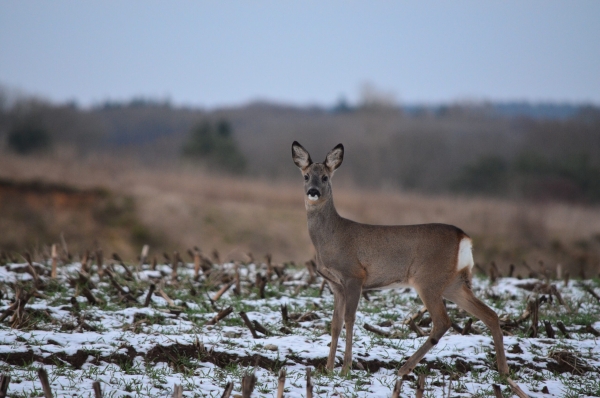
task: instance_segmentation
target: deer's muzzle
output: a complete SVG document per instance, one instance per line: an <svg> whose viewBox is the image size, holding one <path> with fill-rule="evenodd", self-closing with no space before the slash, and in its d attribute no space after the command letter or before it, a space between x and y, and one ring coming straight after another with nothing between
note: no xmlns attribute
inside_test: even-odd
<svg viewBox="0 0 600 398"><path fill-rule="evenodd" d="M307 195L309 200L314 201L318 200L321 194L320 193L316 188L312 188L308 190Z"/></svg>

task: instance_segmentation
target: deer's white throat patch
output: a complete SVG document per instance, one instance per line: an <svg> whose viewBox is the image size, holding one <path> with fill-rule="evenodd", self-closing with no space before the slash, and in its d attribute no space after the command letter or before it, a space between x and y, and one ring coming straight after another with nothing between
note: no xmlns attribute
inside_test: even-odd
<svg viewBox="0 0 600 398"><path fill-rule="evenodd" d="M312 201L315 201L319 199L319 196L317 195L308 195L308 199Z"/></svg>

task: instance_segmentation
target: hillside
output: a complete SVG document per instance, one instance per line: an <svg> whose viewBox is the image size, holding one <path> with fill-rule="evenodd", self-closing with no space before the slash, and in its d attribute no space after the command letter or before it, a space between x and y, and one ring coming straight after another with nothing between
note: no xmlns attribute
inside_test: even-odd
<svg viewBox="0 0 600 398"><path fill-rule="evenodd" d="M297 139L319 159L339 141L345 144L347 155L343 179L360 187L392 189L430 193L451 192L517 198L587 202L600 202L600 126L600 109L590 106L514 103L451 104L440 106L416 106L396 107L382 106L307 108L262 103L212 110L195 109L173 106L169 103L138 99L125 103L106 103L90 109L79 109L74 104L58 105L32 99L24 99L4 108L0 121L0 143L6 148L10 132L21 125L33 125L47 133L52 143L48 151L71 153L83 159L98 153L137 159L146 164L172 166L190 161L181 157L184 145L192 129L199 124L226 121L231 127L233 137L246 161L245 174L255 177L291 180L296 174L289 160L289 145ZM216 172L209 162L204 164L210 172Z"/></svg>
<svg viewBox="0 0 600 398"><path fill-rule="evenodd" d="M1 222L7 232L0 236L0 249L14 256L25 251L47 253L49 245L65 240L73 255L101 247L108 253L118 252L124 258L135 259L143 244L150 244L154 256L198 247L210 254L215 248L223 259L247 260L249 251L257 259L271 252L276 260L302 263L314 256L307 232L300 177L290 158L290 143L298 139L319 162L331 148L341 141L347 150L344 162L334 179L336 204L341 214L361 222L379 224L402 224L440 222L458 225L475 239L475 259L487 271L493 261L504 272L513 264L523 276L536 270L540 261L555 266L559 263L573 275L597 275L600 258L600 109L592 107L573 107L496 104L455 104L417 109L383 106L308 108L261 103L216 110L189 109L162 102L137 100L126 103L108 103L86 110L71 104L57 105L28 97L4 106L0 115L0 178L21 187L62 187L73 192L103 191L108 196L82 203L56 206L51 198L54 193L36 191L15 193L0 210ZM244 159L244 170L229 174L212 161L219 157L194 158L181 156L195 126L203 148L235 148ZM47 145L19 154L9 138L19 134L30 137L45 137ZM540 108L550 116L539 117ZM508 108L513 116L501 114ZM32 206L30 196L38 195ZM20 136L20 145L29 143Z"/></svg>

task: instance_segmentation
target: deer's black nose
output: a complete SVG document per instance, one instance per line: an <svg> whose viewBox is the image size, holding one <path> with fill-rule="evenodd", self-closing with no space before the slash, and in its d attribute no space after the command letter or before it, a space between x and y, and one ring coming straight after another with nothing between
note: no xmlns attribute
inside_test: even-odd
<svg viewBox="0 0 600 398"><path fill-rule="evenodd" d="M320 193L318 189L314 188L312 188L308 190L307 195L310 196L316 197L320 197Z"/></svg>

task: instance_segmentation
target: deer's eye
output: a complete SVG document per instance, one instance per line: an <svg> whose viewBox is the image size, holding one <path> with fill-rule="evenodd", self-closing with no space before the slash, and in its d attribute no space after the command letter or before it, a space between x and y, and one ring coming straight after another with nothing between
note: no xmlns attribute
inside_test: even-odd
<svg viewBox="0 0 600 398"><path fill-rule="evenodd" d="M309 178L308 174L305 174L304 176L304 180L307 181L309 180Z"/></svg>
<svg viewBox="0 0 600 398"><path fill-rule="evenodd" d="M322 175L322 180L323 182L327 182L328 180L328 178L325 174L323 177Z"/></svg>

